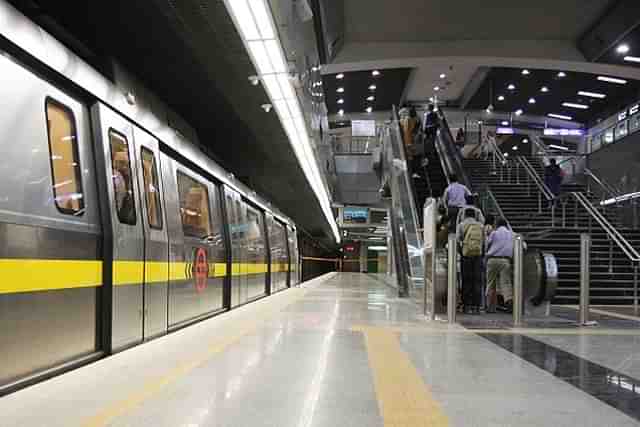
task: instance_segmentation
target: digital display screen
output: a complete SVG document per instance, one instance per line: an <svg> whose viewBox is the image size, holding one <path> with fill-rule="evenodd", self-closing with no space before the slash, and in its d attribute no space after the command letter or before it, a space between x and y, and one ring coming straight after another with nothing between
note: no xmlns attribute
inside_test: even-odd
<svg viewBox="0 0 640 427"><path fill-rule="evenodd" d="M362 224L368 222L369 210L368 208L356 207L344 207L343 210L343 222L346 224Z"/></svg>
<svg viewBox="0 0 640 427"><path fill-rule="evenodd" d="M352 120L351 124L352 130L352 137L376 137L376 129L375 120Z"/></svg>

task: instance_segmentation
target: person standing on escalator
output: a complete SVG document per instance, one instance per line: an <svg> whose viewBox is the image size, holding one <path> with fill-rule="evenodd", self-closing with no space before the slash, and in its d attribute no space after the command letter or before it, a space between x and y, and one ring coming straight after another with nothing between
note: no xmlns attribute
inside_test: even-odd
<svg viewBox="0 0 640 427"><path fill-rule="evenodd" d="M458 217L459 210L467 205L467 197L472 195L470 191L465 185L459 183L457 175L451 174L449 178L450 183L444 192L444 202L447 207L447 213L449 220L449 233L456 233L456 224Z"/></svg>
<svg viewBox="0 0 640 427"><path fill-rule="evenodd" d="M436 135L437 135L437 131L440 126L440 119L438 115L435 110L435 106L433 104L429 104L424 118L425 152L432 149Z"/></svg>

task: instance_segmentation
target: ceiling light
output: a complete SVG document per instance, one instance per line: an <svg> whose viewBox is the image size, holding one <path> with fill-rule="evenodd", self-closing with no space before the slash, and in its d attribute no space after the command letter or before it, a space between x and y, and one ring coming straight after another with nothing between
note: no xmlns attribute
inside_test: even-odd
<svg viewBox="0 0 640 427"><path fill-rule="evenodd" d="M367 107L365 111L368 113L371 113L373 110L373 108L371 107Z"/></svg>
<svg viewBox="0 0 640 427"><path fill-rule="evenodd" d="M526 138L524 138L522 141L522 143L526 144L530 141Z"/></svg>
<svg viewBox="0 0 640 427"><path fill-rule="evenodd" d="M373 251L387 251L388 249L388 247L386 246L368 246L367 249Z"/></svg>
<svg viewBox="0 0 640 427"><path fill-rule="evenodd" d="M509 153L504 153L503 156L505 157L509 157Z"/></svg>
<svg viewBox="0 0 640 427"><path fill-rule="evenodd" d="M344 104L345 100L344 102L344 99L340 98L342 99L338 99L337 102L339 104Z"/></svg>
<svg viewBox="0 0 640 427"><path fill-rule="evenodd" d="M432 89L435 91L439 91L440 89L440 87L438 86L436 86Z"/></svg>
<svg viewBox="0 0 640 427"><path fill-rule="evenodd" d="M572 120L572 117L570 116L560 114L550 113L549 112L548 116L553 118L565 120Z"/></svg>
<svg viewBox="0 0 640 427"><path fill-rule="evenodd" d="M446 74L443 73L439 75L440 79L444 79L446 78Z"/></svg>
<svg viewBox="0 0 640 427"><path fill-rule="evenodd" d="M518 147L517 146L513 146L512 149L513 151L517 151L518 149Z"/></svg>
<svg viewBox="0 0 640 427"><path fill-rule="evenodd" d="M564 151L569 151L569 148L562 146L555 145L551 144L550 146L549 144L549 148L551 148Z"/></svg>
<svg viewBox="0 0 640 427"><path fill-rule="evenodd" d="M630 56L625 56L624 59L624 61L638 63L640 63L640 57Z"/></svg>
<svg viewBox="0 0 640 427"><path fill-rule="evenodd" d="M375 99L376 98L372 95L368 97L367 96L367 101L374 101Z"/></svg>
<svg viewBox="0 0 640 427"><path fill-rule="evenodd" d="M628 53L630 49L628 45L626 44L621 44L616 48L616 52L620 54L624 54Z"/></svg>
<svg viewBox="0 0 640 427"><path fill-rule="evenodd" d="M368 89L372 91L376 90L377 86L376 88L376 85L370 85Z"/></svg>
<svg viewBox="0 0 640 427"><path fill-rule="evenodd" d="M339 87L338 89L337 87L337 92L340 93L344 93L345 89L343 87Z"/></svg>
<svg viewBox="0 0 640 427"><path fill-rule="evenodd" d="M502 95L498 96L498 101L504 101L505 99L506 98Z"/></svg>
<svg viewBox="0 0 640 427"><path fill-rule="evenodd" d="M379 76L380 74L381 73L377 70L373 70L372 73L373 76Z"/></svg>
<svg viewBox="0 0 640 427"><path fill-rule="evenodd" d="M604 94L586 91L580 91L579 90L578 95L583 96L600 99L602 99L606 98L606 95Z"/></svg>
<svg viewBox="0 0 640 427"><path fill-rule="evenodd" d="M523 69L525 70L522 70L522 75L529 75L530 73L531 72L527 69Z"/></svg>
<svg viewBox="0 0 640 427"><path fill-rule="evenodd" d="M516 88L514 84L509 84L507 88L509 89L507 90L515 90Z"/></svg>
<svg viewBox="0 0 640 427"><path fill-rule="evenodd" d="M589 106L582 104L566 102L565 102L561 104L563 105L562 106L568 107L570 108L581 109L585 110L589 108Z"/></svg>
<svg viewBox="0 0 640 427"><path fill-rule="evenodd" d="M338 112L339 115L342 116L344 115L344 110L342 109L341 108Z"/></svg>
<svg viewBox="0 0 640 427"><path fill-rule="evenodd" d="M566 77L566 73L561 71L561 73L560 71L557 75L557 77L562 78Z"/></svg>
<svg viewBox="0 0 640 427"><path fill-rule="evenodd" d="M342 79L344 78L344 74L342 73L340 73L336 75L336 79Z"/></svg>
<svg viewBox="0 0 640 427"><path fill-rule="evenodd" d="M528 103L531 104L535 104L536 102L535 98L529 98Z"/></svg>
<svg viewBox="0 0 640 427"><path fill-rule="evenodd" d="M549 91L548 87L544 86L540 89L541 91L541 92L545 93L549 92Z"/></svg>
<svg viewBox="0 0 640 427"><path fill-rule="evenodd" d="M622 84L626 84L627 82L626 80L622 79L609 77L603 76L599 76L598 75L597 80L611 83Z"/></svg>
<svg viewBox="0 0 640 427"><path fill-rule="evenodd" d="M288 74L288 66L269 5L265 0L225 0L224 3L241 37L259 77L264 81L263 86L289 140L291 147L318 202L322 212L334 236L336 242L340 242L341 237L331 208L330 195L322 177L299 100L292 82ZM316 65L311 71L317 72L322 68ZM276 79L265 77L273 74ZM340 110L341 116L345 112Z"/></svg>
<svg viewBox="0 0 640 427"><path fill-rule="evenodd" d="M509 122L507 121L502 121L501 124L503 126L508 126L509 124Z"/></svg>
<svg viewBox="0 0 640 427"><path fill-rule="evenodd" d="M523 110L521 109L519 109L515 111L516 116L519 116L523 114Z"/></svg>

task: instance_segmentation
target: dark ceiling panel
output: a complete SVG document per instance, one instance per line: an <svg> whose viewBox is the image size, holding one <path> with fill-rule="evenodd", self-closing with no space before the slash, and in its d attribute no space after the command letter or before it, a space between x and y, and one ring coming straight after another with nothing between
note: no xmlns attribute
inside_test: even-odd
<svg viewBox="0 0 640 427"><path fill-rule="evenodd" d="M640 63L636 62L625 61L624 58L628 56L640 58L640 24L635 29L627 34L627 35L605 52L603 56L599 58L598 62L636 67L640 68ZM626 45L630 50L619 52L618 49L621 45Z"/></svg>
<svg viewBox="0 0 640 427"><path fill-rule="evenodd" d="M337 74L323 75L323 86L327 107L330 114L337 114L339 110L343 109L345 113L363 113L370 105L376 111L390 110L392 106L398 104L402 96L411 68L406 68L380 70L378 77L373 75L372 70L343 73L344 77L340 79L336 78ZM374 101L366 101L369 96L374 96ZM343 93L337 92L338 88L345 88ZM338 104L338 99L344 99L344 104ZM376 85L375 91L368 88L372 85Z"/></svg>
<svg viewBox="0 0 640 427"><path fill-rule="evenodd" d="M467 108L472 109L484 109L492 103L496 112L509 113L522 109L524 114L544 116L550 113L559 114L572 117L576 122L588 124L603 118L634 101L640 91L640 81L626 79L628 83L623 85L598 81L596 75L588 73L566 72L566 77L559 77L557 70L528 69L529 75L522 75L523 69L517 68L493 68L482 85L472 98ZM605 94L607 98L599 99L578 95L578 91L584 91ZM589 109L583 110L563 106L565 102L587 105ZM546 87L550 90L545 93L541 91L542 87ZM515 90L507 89L510 84L515 85ZM536 99L534 104L529 103L530 98ZM505 97L503 101L499 101L500 95Z"/></svg>

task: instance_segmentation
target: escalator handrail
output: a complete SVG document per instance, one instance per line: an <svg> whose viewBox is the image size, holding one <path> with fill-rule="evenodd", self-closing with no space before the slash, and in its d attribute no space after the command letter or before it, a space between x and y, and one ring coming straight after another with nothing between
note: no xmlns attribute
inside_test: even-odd
<svg viewBox="0 0 640 427"><path fill-rule="evenodd" d="M453 171L467 188L472 189L471 182L468 177L462 163L462 156L459 150L455 146L453 137L447 120L442 110L438 110L441 122L441 126L436 135L443 137L442 140L444 146L448 157L453 163L452 167Z"/></svg>

